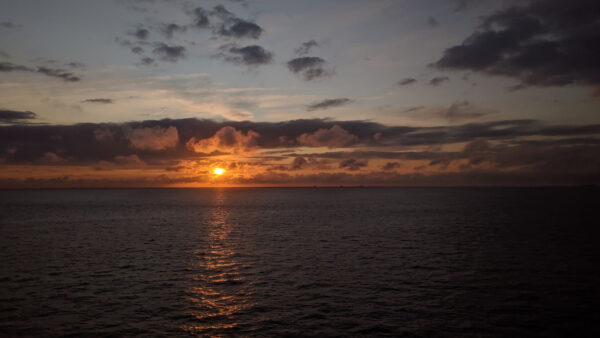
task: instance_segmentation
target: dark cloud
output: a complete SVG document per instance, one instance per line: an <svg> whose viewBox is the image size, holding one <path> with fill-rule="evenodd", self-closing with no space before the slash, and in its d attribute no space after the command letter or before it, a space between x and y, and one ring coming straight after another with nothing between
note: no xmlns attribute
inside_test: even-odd
<svg viewBox="0 0 600 338"><path fill-rule="evenodd" d="M249 38L258 39L263 31L261 27L254 23L246 21L239 19L234 23L228 26L223 26L218 30L218 34L222 36L229 36L237 38Z"/></svg>
<svg viewBox="0 0 600 338"><path fill-rule="evenodd" d="M287 62L287 66L290 71L296 74L302 75L306 81L310 81L316 79L333 75L334 72L331 70L326 68L326 61L319 57L300 57L291 60Z"/></svg>
<svg viewBox="0 0 600 338"><path fill-rule="evenodd" d="M445 82L449 82L451 80L447 77L435 77L430 80L429 84L433 86L437 86Z"/></svg>
<svg viewBox="0 0 600 338"><path fill-rule="evenodd" d="M93 98L91 99L87 99L80 102L85 103L91 103L108 104L112 104L113 102L113 100L112 99L102 98Z"/></svg>
<svg viewBox="0 0 600 338"><path fill-rule="evenodd" d="M175 33L183 33L187 31L187 27L175 24L173 23L169 23L171 24L164 24L161 29L161 31L168 39L172 39Z"/></svg>
<svg viewBox="0 0 600 338"><path fill-rule="evenodd" d="M208 28L210 24L210 20L209 17L210 13L202 7L198 7L192 10L191 14L194 19L193 26L199 28Z"/></svg>
<svg viewBox="0 0 600 338"><path fill-rule="evenodd" d="M296 156L298 157L295 157L291 165L291 169L294 170L298 170L303 168L308 162L305 158L301 156Z"/></svg>
<svg viewBox="0 0 600 338"><path fill-rule="evenodd" d="M0 23L0 27L10 29L16 29L21 27L21 26L12 22L5 21L1 21Z"/></svg>
<svg viewBox="0 0 600 338"><path fill-rule="evenodd" d="M356 171L364 167L368 167L368 161L353 159L355 158L349 158L351 159L344 160L339 163L339 168L348 170L352 171Z"/></svg>
<svg viewBox="0 0 600 338"><path fill-rule="evenodd" d="M384 165L383 165L381 169L385 171L388 171L393 170L397 168L401 167L401 164L397 162L388 162Z"/></svg>
<svg viewBox="0 0 600 338"><path fill-rule="evenodd" d="M484 18L482 25L459 45L449 48L435 64L437 68L476 71L492 75L501 75L518 79L522 85L559 86L573 84L600 85L600 2L593 0L576 0L572 1L554 0L518 2L514 6L498 11Z"/></svg>
<svg viewBox="0 0 600 338"><path fill-rule="evenodd" d="M60 78L61 79L68 82L76 82L81 80L80 77L70 72L63 69L45 67L41 66L36 68L26 67L28 66L19 65L8 62L0 62L0 72L10 72L17 71L37 73L43 74L50 77Z"/></svg>
<svg viewBox="0 0 600 338"><path fill-rule="evenodd" d="M45 67L37 67L37 72L41 73L48 76L53 77L60 78L68 82L76 82L80 81L80 77L70 72L60 69L56 69Z"/></svg>
<svg viewBox="0 0 600 338"><path fill-rule="evenodd" d="M227 44L219 48L220 52L214 56L220 58L226 61L237 64L241 64L249 66L256 66L271 63L273 59L273 54L262 47L257 45L253 45L242 47L235 44Z"/></svg>
<svg viewBox="0 0 600 338"><path fill-rule="evenodd" d="M348 98L335 98L333 99L328 99L321 101L313 103L307 106L307 110L310 111L321 110L336 107L342 106L352 102L354 101Z"/></svg>
<svg viewBox="0 0 600 338"><path fill-rule="evenodd" d="M153 53L159 57L163 61L176 62L180 60L185 58L186 47L178 45L168 45L164 43L155 43L154 46Z"/></svg>
<svg viewBox="0 0 600 338"><path fill-rule="evenodd" d="M0 124L24 124L28 122L28 120L32 120L37 118L37 114L30 111L14 111L12 110L0 109Z"/></svg>
<svg viewBox="0 0 600 338"><path fill-rule="evenodd" d="M413 78L406 78L398 82L399 87L400 86L403 86L413 84L417 82L417 80Z"/></svg>
<svg viewBox="0 0 600 338"><path fill-rule="evenodd" d="M473 3L477 0L457 0L456 3L456 7L454 11L457 12L465 10Z"/></svg>
<svg viewBox="0 0 600 338"><path fill-rule="evenodd" d="M143 57L140 61L141 64L144 65L151 65L155 64L155 60L153 58L147 57Z"/></svg>
<svg viewBox="0 0 600 338"><path fill-rule="evenodd" d="M313 47L317 47L320 45L314 40L308 40L310 41L303 42L299 47L294 50L294 53L300 56L308 55Z"/></svg>
<svg viewBox="0 0 600 338"><path fill-rule="evenodd" d="M258 39L264 31L260 26L255 23L245 20L236 16L221 5L213 7L211 14L219 18L221 22L218 26L213 29L213 33L219 36L226 37L241 38Z"/></svg>
<svg viewBox="0 0 600 338"><path fill-rule="evenodd" d="M0 62L0 72L4 72L21 71L31 72L36 71L31 68L21 65L14 64L9 62Z"/></svg>
<svg viewBox="0 0 600 338"><path fill-rule="evenodd" d="M142 47L136 46L132 48L131 47L131 52L135 53L136 54L143 54L145 51Z"/></svg>
<svg viewBox="0 0 600 338"><path fill-rule="evenodd" d="M65 65L71 68L78 69L85 68L86 66L86 65L80 62L70 62Z"/></svg>
<svg viewBox="0 0 600 338"><path fill-rule="evenodd" d="M496 112L489 109L485 109L475 106L467 101L456 101L447 108L432 106L418 106L407 109L403 112L412 114L421 119L424 118L436 118L454 121L478 118Z"/></svg>
<svg viewBox="0 0 600 338"><path fill-rule="evenodd" d="M139 28L134 31L131 35L140 40L145 40L149 37L150 33L151 32L147 29L143 28Z"/></svg>
<svg viewBox="0 0 600 338"><path fill-rule="evenodd" d="M429 17L427 21L428 26L432 27L436 27L440 25L439 24L437 20L433 17Z"/></svg>

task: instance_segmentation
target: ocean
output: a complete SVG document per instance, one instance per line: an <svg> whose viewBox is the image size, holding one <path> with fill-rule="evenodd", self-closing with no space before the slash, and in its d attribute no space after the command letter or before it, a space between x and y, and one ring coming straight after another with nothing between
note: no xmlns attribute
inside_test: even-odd
<svg viewBox="0 0 600 338"><path fill-rule="evenodd" d="M600 319L600 253L599 190L595 188L226 188L222 189L0 190L0 336L372 336L417 337L598 336Z"/></svg>

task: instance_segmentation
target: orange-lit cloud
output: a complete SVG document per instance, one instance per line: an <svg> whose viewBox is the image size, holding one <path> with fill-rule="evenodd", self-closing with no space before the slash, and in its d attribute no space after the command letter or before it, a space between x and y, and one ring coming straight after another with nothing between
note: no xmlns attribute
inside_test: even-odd
<svg viewBox="0 0 600 338"><path fill-rule="evenodd" d="M313 133L305 133L299 136L297 139L298 144L303 146L336 148L350 146L358 141L358 137L350 133L338 125L334 125L329 129L320 129Z"/></svg>
<svg viewBox="0 0 600 338"><path fill-rule="evenodd" d="M199 153L211 153L215 152L234 153L245 153L257 147L257 142L260 136L257 132L250 130L245 133L230 126L226 126L217 131L212 137L204 139L197 139L193 136L186 144L187 148Z"/></svg>

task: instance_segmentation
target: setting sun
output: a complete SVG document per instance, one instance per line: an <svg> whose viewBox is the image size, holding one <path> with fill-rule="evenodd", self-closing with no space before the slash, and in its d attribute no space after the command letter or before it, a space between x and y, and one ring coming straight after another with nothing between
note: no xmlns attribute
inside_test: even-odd
<svg viewBox="0 0 600 338"><path fill-rule="evenodd" d="M223 175L225 173L225 169L221 168L215 168L213 171L214 174L218 176Z"/></svg>

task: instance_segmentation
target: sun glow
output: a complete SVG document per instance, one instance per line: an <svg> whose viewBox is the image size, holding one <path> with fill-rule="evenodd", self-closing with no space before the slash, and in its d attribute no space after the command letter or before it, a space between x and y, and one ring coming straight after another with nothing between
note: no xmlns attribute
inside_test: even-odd
<svg viewBox="0 0 600 338"><path fill-rule="evenodd" d="M224 174L225 173L225 169L221 168L215 168L213 171L213 172L216 176L220 176Z"/></svg>

